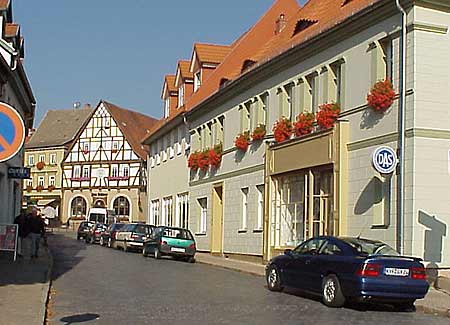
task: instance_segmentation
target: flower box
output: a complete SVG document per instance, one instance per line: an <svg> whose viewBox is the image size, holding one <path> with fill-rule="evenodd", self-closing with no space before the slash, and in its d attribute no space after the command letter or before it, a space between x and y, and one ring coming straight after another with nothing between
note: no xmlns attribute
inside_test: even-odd
<svg viewBox="0 0 450 325"><path fill-rule="evenodd" d="M248 148L250 140L249 132L247 131L238 135L235 139L234 143L237 149L238 149L243 152L245 152Z"/></svg>
<svg viewBox="0 0 450 325"><path fill-rule="evenodd" d="M70 179L73 181L88 181L91 179L88 177L75 177Z"/></svg>
<svg viewBox="0 0 450 325"><path fill-rule="evenodd" d="M375 112L384 113L388 108L392 106L394 99L396 95L395 91L394 91L392 83L388 80L383 80L385 81L380 81L375 84L367 96L367 105L372 108Z"/></svg>
<svg viewBox="0 0 450 325"><path fill-rule="evenodd" d="M315 116L313 113L309 113L305 112L298 115L295 123L294 124L295 136L299 137L305 135L310 134L313 130L314 128Z"/></svg>
<svg viewBox="0 0 450 325"><path fill-rule="evenodd" d="M277 143L282 142L291 138L293 131L293 129L292 124L290 120L284 117L281 117L275 124L273 128L274 136L275 140Z"/></svg>
<svg viewBox="0 0 450 325"><path fill-rule="evenodd" d="M106 178L110 181L119 181L128 180L129 178L129 176L115 176L113 177L111 176Z"/></svg>
<svg viewBox="0 0 450 325"><path fill-rule="evenodd" d="M214 148L209 150L208 153L209 164L211 167L218 168L220 165L222 160L223 148L221 143L217 145Z"/></svg>
<svg viewBox="0 0 450 325"><path fill-rule="evenodd" d="M340 113L340 107L338 103L328 103L319 106L319 112L317 112L316 117L317 123L322 130L332 128Z"/></svg>
<svg viewBox="0 0 450 325"><path fill-rule="evenodd" d="M48 188L48 191L51 192L54 190L55 190L55 186L54 185L50 185Z"/></svg>
<svg viewBox="0 0 450 325"><path fill-rule="evenodd" d="M36 188L37 193L38 192L42 192L44 188L42 185L38 185Z"/></svg>
<svg viewBox="0 0 450 325"><path fill-rule="evenodd" d="M27 186L26 189L27 192L31 192L33 189L33 187L31 186Z"/></svg>
<svg viewBox="0 0 450 325"><path fill-rule="evenodd" d="M263 139L266 134L266 126L263 124L259 124L253 131L252 136L252 140L255 141L259 141Z"/></svg>
<svg viewBox="0 0 450 325"><path fill-rule="evenodd" d="M208 150L206 150L201 152L200 151L198 158L198 168L203 171L207 171L209 168L209 159Z"/></svg>
<svg viewBox="0 0 450 325"><path fill-rule="evenodd" d="M196 170L199 168L198 163L199 153L200 152L196 151L192 153L191 153L188 158L188 168L190 168L192 170Z"/></svg>

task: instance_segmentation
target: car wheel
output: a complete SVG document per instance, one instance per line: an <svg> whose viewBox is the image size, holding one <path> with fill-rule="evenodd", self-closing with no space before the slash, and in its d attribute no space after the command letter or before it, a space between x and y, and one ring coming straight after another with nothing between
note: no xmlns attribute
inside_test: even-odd
<svg viewBox="0 0 450 325"><path fill-rule="evenodd" d="M281 281L280 273L278 269L275 265L271 265L268 270L267 272L266 279L269 291L280 291L283 289Z"/></svg>
<svg viewBox="0 0 450 325"><path fill-rule="evenodd" d="M195 263L195 258L191 256L186 258L186 262L191 263Z"/></svg>
<svg viewBox="0 0 450 325"><path fill-rule="evenodd" d="M99 241L100 246L104 246L105 243L103 238L101 235L100 239L100 243Z"/></svg>
<svg viewBox="0 0 450 325"><path fill-rule="evenodd" d="M146 248L145 245L142 249L142 253L143 257L147 257L148 255L148 253Z"/></svg>
<svg viewBox="0 0 450 325"><path fill-rule="evenodd" d="M123 248L124 252L129 252L129 249L127 245L127 243L125 240L124 247Z"/></svg>
<svg viewBox="0 0 450 325"><path fill-rule="evenodd" d="M77 240L80 240L80 236L78 234L77 236Z"/></svg>
<svg viewBox="0 0 450 325"><path fill-rule="evenodd" d="M401 302L395 304L396 309L401 312L414 312L416 309L414 304L415 300L410 300Z"/></svg>
<svg viewBox="0 0 450 325"><path fill-rule="evenodd" d="M107 246L110 248L112 248L112 239L110 238L108 238L108 241Z"/></svg>
<svg viewBox="0 0 450 325"><path fill-rule="evenodd" d="M345 298L342 292L339 280L333 273L324 278L322 288L322 296L324 304L330 307L342 307L345 302Z"/></svg>
<svg viewBox="0 0 450 325"><path fill-rule="evenodd" d="M154 258L156 259L160 259L161 257L161 253L157 247L154 249Z"/></svg>

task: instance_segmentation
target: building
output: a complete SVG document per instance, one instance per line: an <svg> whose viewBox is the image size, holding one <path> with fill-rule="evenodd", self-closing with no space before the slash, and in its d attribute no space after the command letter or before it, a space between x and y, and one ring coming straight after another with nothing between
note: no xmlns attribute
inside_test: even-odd
<svg viewBox="0 0 450 325"><path fill-rule="evenodd" d="M0 6L0 101L8 104L14 108L22 118L25 126L25 130L32 128L34 119L35 101L28 79L23 66L24 52L24 40L21 34L20 25L13 23L13 18L11 0L1 0ZM22 149L12 158L7 161L0 163L0 223L11 223L19 212L21 207L22 197L22 181L18 179L12 179L8 177L8 167L23 167L24 150Z"/></svg>
<svg viewBox="0 0 450 325"><path fill-rule="evenodd" d="M198 249L240 258L264 260L315 235L350 235L382 240L405 254L422 257L429 265L449 266L450 246L448 231L450 216L447 206L450 175L448 165L450 118L448 111L449 95L445 88L449 83L446 60L450 52L449 32L450 18L448 1L436 0L410 2L400 1L407 13L407 26L402 26L402 14L394 0L310 0L301 8L296 1L278 0L250 29L230 46L227 55L194 88L194 93L184 103L184 121L190 132L190 154L203 152L221 143L223 149L221 166L189 170L189 226L195 232ZM300 114L312 113L316 119L326 107L337 103L340 108L339 117L329 129L314 123L312 133L275 143L273 126L284 118L294 123ZM372 155L379 146L388 146L401 153L401 113L403 98L405 119L404 176L405 186L401 186L400 167L392 174L381 174L372 167ZM395 94L389 109L377 112L369 106L367 96L376 82L391 80ZM238 135L248 136L265 125L264 140L250 140L248 150L237 150L235 140ZM191 62L191 74L202 76L201 64ZM406 31L406 61L402 60L402 30ZM402 87L402 70L406 75L406 87ZM400 201L404 203L404 213L400 214ZM196 53L191 60L198 60ZM151 154L158 155L159 149Z"/></svg>
<svg viewBox="0 0 450 325"><path fill-rule="evenodd" d="M70 147L91 114L93 110L89 104L84 107L77 109L49 110L44 117L37 129L26 143L25 148L25 166L31 168L31 178L24 181L23 187L24 193L24 202L35 205L42 209L47 208L47 214L53 217L57 217L61 216L61 205L63 200L62 193L62 163Z"/></svg>
<svg viewBox="0 0 450 325"><path fill-rule="evenodd" d="M129 221L140 221L145 220L147 195L146 150L140 142L153 126L157 120L137 112L122 108L102 100L92 112L82 127L81 130L69 149L62 163L63 175L63 199L62 221L65 222L69 219L84 218L91 207L107 208L115 211L119 218Z"/></svg>

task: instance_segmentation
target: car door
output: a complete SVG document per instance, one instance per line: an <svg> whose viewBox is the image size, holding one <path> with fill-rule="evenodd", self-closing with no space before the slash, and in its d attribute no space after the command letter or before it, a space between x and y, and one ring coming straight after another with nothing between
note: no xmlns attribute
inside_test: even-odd
<svg viewBox="0 0 450 325"><path fill-rule="evenodd" d="M317 262L316 259L321 247L325 241L325 239L319 238L313 238L308 241L303 245L294 250L292 254L293 258L290 267L292 268L291 273L292 278L293 286L303 289L308 290L312 290L316 286L311 282L316 281L316 277L314 273L317 266Z"/></svg>

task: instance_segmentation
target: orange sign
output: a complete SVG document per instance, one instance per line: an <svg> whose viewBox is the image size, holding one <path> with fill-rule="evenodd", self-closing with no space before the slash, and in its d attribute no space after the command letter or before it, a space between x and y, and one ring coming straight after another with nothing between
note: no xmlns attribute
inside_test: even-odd
<svg viewBox="0 0 450 325"><path fill-rule="evenodd" d="M25 129L23 121L20 115L14 108L9 105L5 103L0 102L0 162L8 160L15 156L22 147L24 142L25 136Z"/></svg>

